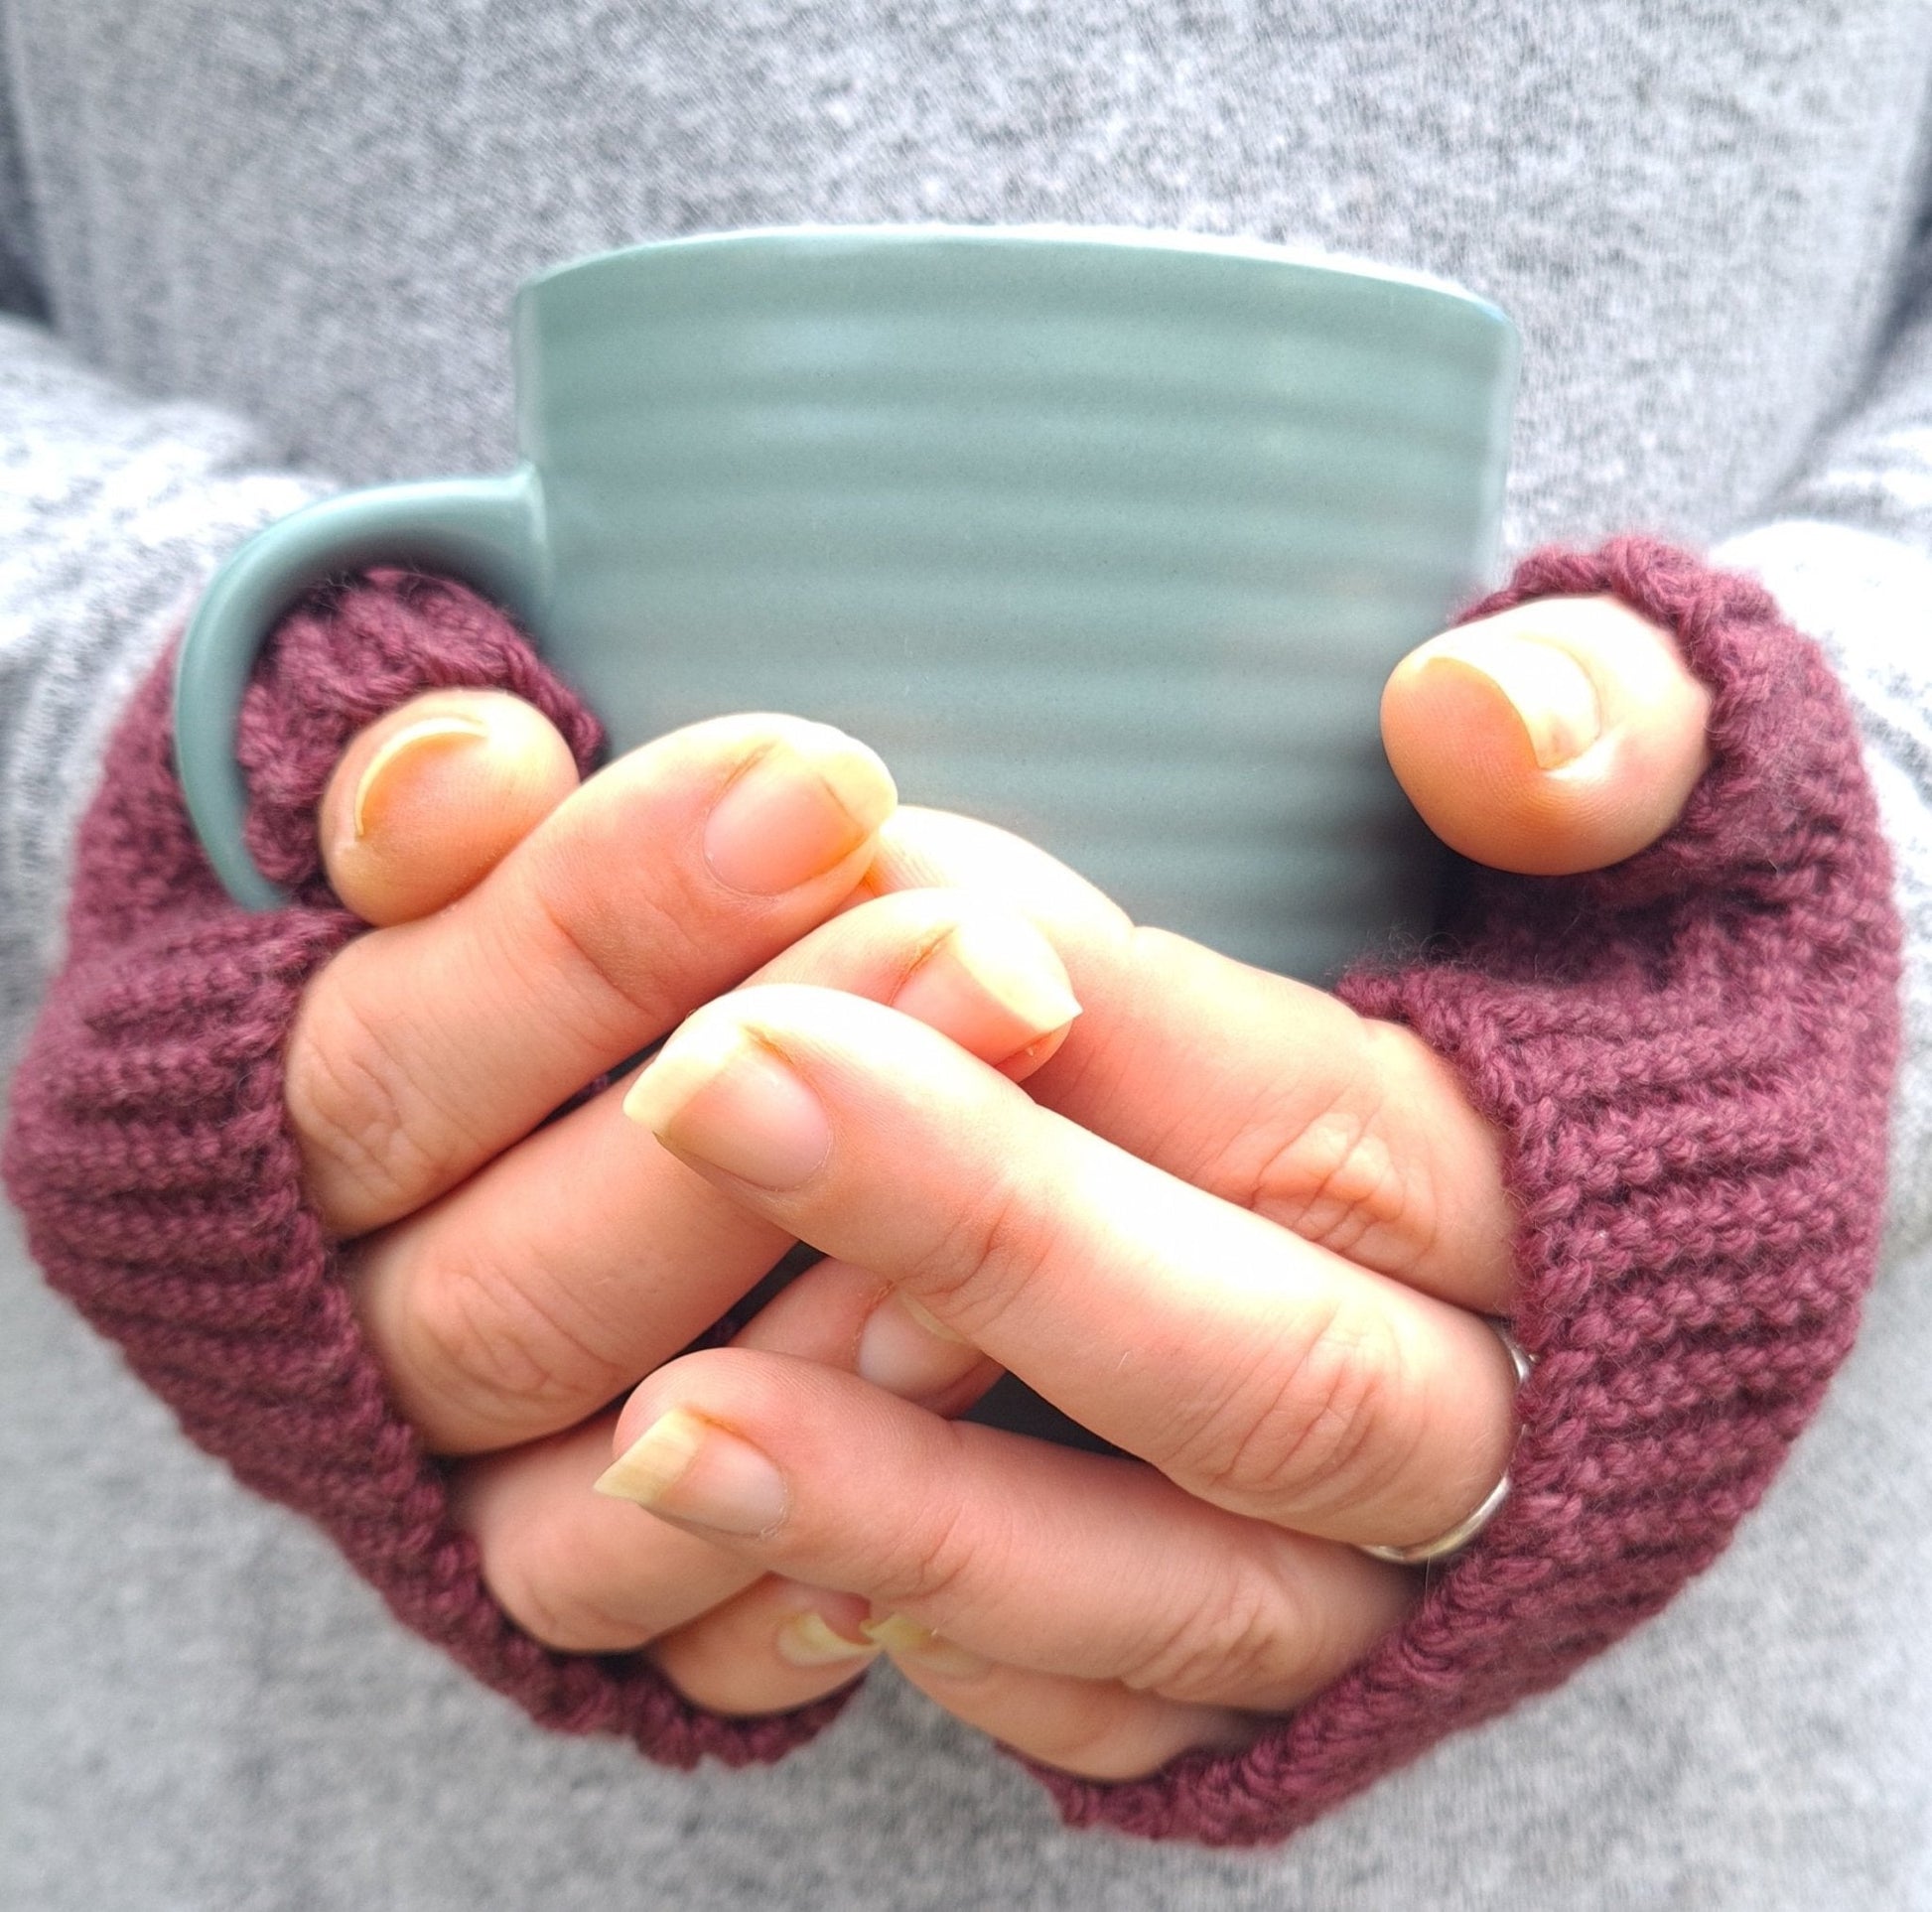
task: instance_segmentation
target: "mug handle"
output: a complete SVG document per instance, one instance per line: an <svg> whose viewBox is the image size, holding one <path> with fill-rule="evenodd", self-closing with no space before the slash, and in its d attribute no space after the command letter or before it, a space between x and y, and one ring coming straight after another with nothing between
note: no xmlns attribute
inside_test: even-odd
<svg viewBox="0 0 1932 1912"><path fill-rule="evenodd" d="M173 713L177 769L191 819L218 879L236 903L253 912L276 908L287 898L258 869L242 840L247 796L234 746L243 696L262 643L303 592L330 577L377 563L414 565L458 575L504 609L528 630L546 595L540 497L534 469L526 465L506 477L419 481L361 489L319 501L265 527L234 552L211 580L186 630L177 661Z"/></svg>

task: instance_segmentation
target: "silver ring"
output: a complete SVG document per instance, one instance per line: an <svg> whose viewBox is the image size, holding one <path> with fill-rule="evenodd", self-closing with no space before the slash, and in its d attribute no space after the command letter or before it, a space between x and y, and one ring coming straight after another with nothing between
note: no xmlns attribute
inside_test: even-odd
<svg viewBox="0 0 1932 1912"><path fill-rule="evenodd" d="M1407 1566L1432 1563L1458 1552L1481 1533L1505 1503L1511 1490L1508 1470L1473 1513L1434 1540L1406 1546L1358 1545L1356 1550L1374 1559ZM1525 1351L1505 1322L1494 1317L1484 1317L1507 1351L1515 1369L1515 1382L1518 1389L1532 1370L1535 1358Z"/></svg>

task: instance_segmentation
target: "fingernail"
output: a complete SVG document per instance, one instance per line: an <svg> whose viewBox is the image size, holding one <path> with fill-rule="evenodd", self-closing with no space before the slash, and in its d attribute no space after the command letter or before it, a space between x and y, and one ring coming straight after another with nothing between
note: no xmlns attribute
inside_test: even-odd
<svg viewBox="0 0 1932 1912"><path fill-rule="evenodd" d="M862 1621L860 1631L884 1650L922 1669L946 1678L975 1678L990 1671L994 1662L942 1637L901 1614L890 1614L881 1619Z"/></svg>
<svg viewBox="0 0 1932 1912"><path fill-rule="evenodd" d="M859 847L892 812L897 792L882 760L864 745L829 726L811 726L768 750L730 783L714 808L704 831L704 854L711 871L729 888L752 894L776 895L826 872Z"/></svg>
<svg viewBox="0 0 1932 1912"><path fill-rule="evenodd" d="M967 1374L980 1360L979 1352L907 1297L896 1293L887 1297L874 1310L862 1334L857 1351L856 1370L863 1379L901 1398L915 1401L935 1394Z"/></svg>
<svg viewBox="0 0 1932 1912"><path fill-rule="evenodd" d="M743 1438L681 1407L663 1414L594 1484L597 1492L636 1503L658 1513L735 1535L764 1535L783 1523L789 1499L782 1475L765 1455Z"/></svg>
<svg viewBox="0 0 1932 1912"><path fill-rule="evenodd" d="M1023 918L973 915L962 920L914 969L895 997L891 1006L923 1022L989 1062L1002 1062L1072 1021L1082 1012L1057 953L1039 931Z"/></svg>
<svg viewBox="0 0 1932 1912"><path fill-rule="evenodd" d="M767 1190L790 1189L805 1181L827 1159L832 1141L830 1125L819 1101L783 1060L730 1020L701 1018L679 1029L646 1067L623 1099L623 1114L652 1131L668 1147Z"/></svg>
<svg viewBox="0 0 1932 1912"><path fill-rule="evenodd" d="M488 726L476 719L449 713L421 720L396 732L378 750L364 769L356 785L352 799L351 828L353 841L361 842L380 819L380 810L396 788L395 771L407 759L414 765L432 750L487 739Z"/></svg>
<svg viewBox="0 0 1932 1912"><path fill-rule="evenodd" d="M851 1640L837 1631L823 1616L815 1611L807 1611L788 1618L777 1630L775 1645L779 1657L793 1666L807 1668L877 1656L882 1647L866 1639Z"/></svg>
<svg viewBox="0 0 1932 1912"><path fill-rule="evenodd" d="M1569 652L1555 644L1520 634L1488 633L1464 643L1449 641L1438 655L1462 662L1489 679L1514 709L1525 730L1540 769L1557 769L1581 756L1601 735L1602 715L1595 688L1589 676Z"/></svg>

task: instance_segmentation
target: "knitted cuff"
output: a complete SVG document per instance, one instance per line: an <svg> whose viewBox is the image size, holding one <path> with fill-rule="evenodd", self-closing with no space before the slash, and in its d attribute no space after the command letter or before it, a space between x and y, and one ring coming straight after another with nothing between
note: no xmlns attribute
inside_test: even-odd
<svg viewBox="0 0 1932 1912"><path fill-rule="evenodd" d="M314 816L332 767L357 729L423 690L457 685L508 689L544 710L588 768L601 741L590 714L545 670L503 617L460 586L383 570L313 595L282 624L244 704L239 749L254 799L248 841L264 872L289 887L296 900L271 914L244 914L221 891L195 840L172 768L169 659L136 695L111 741L104 780L78 835L68 955L13 1084L3 1171L41 1268L174 1412L186 1433L251 1488L316 1520L401 1620L553 1729L626 1734L650 1757L687 1768L709 1753L732 1765L776 1758L829 1723L848 1694L774 1719L732 1720L690 1707L640 1656L573 1657L548 1650L515 1626L483 1586L476 1547L452 1522L448 1474L396 1412L347 1306L335 1254L300 1191L299 1162L283 1110L283 1049L304 985L361 925L336 905L322 879Z"/></svg>
<svg viewBox="0 0 1932 1912"><path fill-rule="evenodd" d="M1890 904L1888 861L1846 701L1815 647L1788 628L1761 588L1650 540L1628 538L1589 555L1544 550L1466 620L1549 596L1610 594L1676 635L1689 666L1714 692L1710 768L1667 838L1615 868L1571 880L1513 878L1471 868L1454 927L1420 965L1355 970L1339 992L1362 1013L1408 1024L1445 1058L1505 1140L1505 1177L1519 1213L1517 1337L1539 1362L1520 1392L1510 1499L1476 1543L1431 1576L1404 1626L1241 1756L1189 1755L1145 1781L1097 1785L1034 1766L1069 1823L1230 1844L1273 1844L1442 1739L1554 1686L1661 1607L1718 1555L1764 1490L1852 1343L1880 1236L1888 1095L1896 1053L1900 930Z"/></svg>

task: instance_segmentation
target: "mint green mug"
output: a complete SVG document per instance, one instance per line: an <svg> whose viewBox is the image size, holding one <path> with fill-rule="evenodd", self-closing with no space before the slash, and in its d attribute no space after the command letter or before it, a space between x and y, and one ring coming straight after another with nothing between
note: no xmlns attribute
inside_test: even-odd
<svg viewBox="0 0 1932 1912"><path fill-rule="evenodd" d="M235 722L255 653L284 611L316 581L376 562L456 574L509 611L605 722L614 751L722 711L780 710L835 723L880 750L909 801L974 813L1032 838L1088 876L1133 913L1259 964L1319 982L1372 940L1429 926L1440 867L1380 753L1378 694L1389 669L1482 584L1493 555L1517 364L1514 329L1493 305L1433 278L1246 242L1100 228L831 227L746 231L642 245L561 266L524 285L514 311L519 467L508 475L388 485L330 498L269 527L236 552L210 585L184 638L176 690L177 762L193 818L223 885L247 907L280 900L244 851Z"/></svg>

